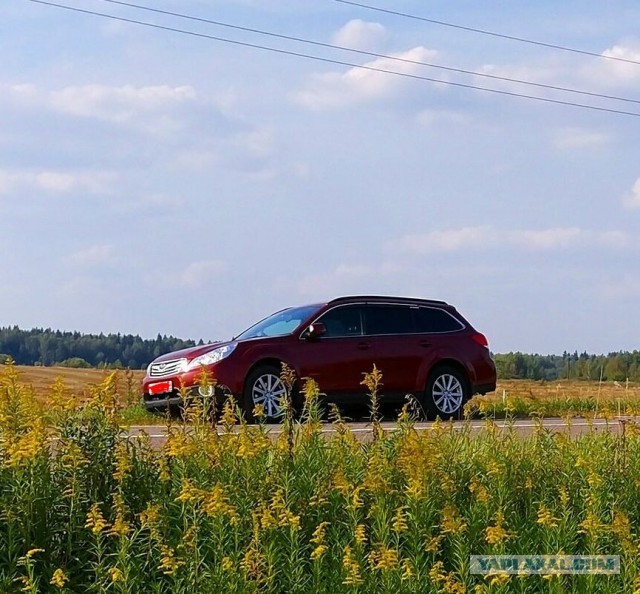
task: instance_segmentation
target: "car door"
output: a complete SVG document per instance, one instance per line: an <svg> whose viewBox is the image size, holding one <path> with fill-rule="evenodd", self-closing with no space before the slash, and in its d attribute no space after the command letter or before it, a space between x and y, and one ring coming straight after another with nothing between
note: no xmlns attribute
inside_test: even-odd
<svg viewBox="0 0 640 594"><path fill-rule="evenodd" d="M361 384L364 372L371 371L374 361L371 341L363 335L362 322L362 305L350 304L334 307L323 314L315 321L324 323L327 331L325 335L311 340L301 340L299 347L299 366L301 377L310 377L317 381L322 392L330 396L347 397L362 395L367 391Z"/></svg>
<svg viewBox="0 0 640 594"><path fill-rule="evenodd" d="M416 335L412 310L409 304L390 304L368 304L364 309L364 329L366 338L371 339L374 360L377 367L381 370L383 386L382 391L386 396L402 397L408 393L416 395L416 391L422 388L416 384L424 353L424 349L420 343L420 337Z"/></svg>

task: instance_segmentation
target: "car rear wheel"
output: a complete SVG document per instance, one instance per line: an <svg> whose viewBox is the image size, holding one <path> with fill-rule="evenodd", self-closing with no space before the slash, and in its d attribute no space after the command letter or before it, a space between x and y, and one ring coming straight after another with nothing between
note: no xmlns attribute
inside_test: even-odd
<svg viewBox="0 0 640 594"><path fill-rule="evenodd" d="M257 405L261 405L267 421L277 421L282 417L287 390L280 377L280 372L276 367L270 366L260 366L250 373L245 384L243 399L243 406L247 420L254 420L254 416L253 412Z"/></svg>
<svg viewBox="0 0 640 594"><path fill-rule="evenodd" d="M469 399L470 393L467 380L463 373L453 367L443 366L435 368L429 377L425 392L425 406L430 418L438 417L444 420L461 417L463 404Z"/></svg>

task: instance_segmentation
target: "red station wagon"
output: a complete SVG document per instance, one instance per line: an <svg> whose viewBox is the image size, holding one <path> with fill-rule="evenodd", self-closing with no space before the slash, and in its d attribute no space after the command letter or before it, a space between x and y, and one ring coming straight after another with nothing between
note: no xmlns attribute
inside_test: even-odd
<svg viewBox="0 0 640 594"><path fill-rule="evenodd" d="M281 415L285 388L280 377L283 362L296 371L297 378L315 378L327 400L338 402L355 402L367 397L362 383L363 373L372 371L374 365L383 373L383 396L385 400L402 399L408 394L416 395L430 417L450 418L460 416L463 405L474 394L484 394L496 389L496 371L485 336L477 331L450 305L442 301L395 297L369 296L339 297L329 302L284 309L262 320L228 342L218 342L161 355L149 365L143 382L144 402L147 409L160 409L181 403L180 388L186 389L192 396L203 395L201 381L203 369L217 382L217 392L222 386L237 397L249 419L256 405L261 404L268 419L275 420Z"/></svg>

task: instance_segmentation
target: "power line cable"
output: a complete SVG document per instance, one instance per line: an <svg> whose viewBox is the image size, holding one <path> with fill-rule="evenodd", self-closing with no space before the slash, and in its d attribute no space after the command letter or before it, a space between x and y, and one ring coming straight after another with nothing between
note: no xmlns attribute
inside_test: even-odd
<svg viewBox="0 0 640 594"><path fill-rule="evenodd" d="M27 0L34 3L118 21L196 37L218 41L235 45L332 64L392 75L400 77L469 89L554 104L572 107L635 117L640 117L640 113L621 110L542 97L468 84L437 79L409 73L404 73L377 67L352 63L345 61L328 58L246 42L206 34L108 14L42 0Z"/></svg>
<svg viewBox="0 0 640 594"><path fill-rule="evenodd" d="M179 13L154 8L143 5L131 3L120 0L100 0L100 1L194 21L272 37L316 46L354 53L362 55L428 67L462 74L475 76L563 92L630 103L640 104L640 100L565 87L479 72L473 71L415 60L353 48L267 31Z"/></svg>
<svg viewBox="0 0 640 594"><path fill-rule="evenodd" d="M407 13L387 9L349 0L334 0L337 2L370 10L421 21L448 27L520 42L573 53L639 65L640 61L616 56L606 55L600 53L559 45L499 33L441 21Z"/></svg>

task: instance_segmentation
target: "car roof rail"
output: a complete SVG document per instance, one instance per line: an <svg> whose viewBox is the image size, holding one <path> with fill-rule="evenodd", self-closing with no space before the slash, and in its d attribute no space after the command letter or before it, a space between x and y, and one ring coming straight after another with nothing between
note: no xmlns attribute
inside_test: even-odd
<svg viewBox="0 0 640 594"><path fill-rule="evenodd" d="M330 301L329 303L333 303L342 301L359 300L383 301L386 300L409 303L417 302L444 305L450 305L446 302L441 300L407 297L383 295L348 295L338 297Z"/></svg>

